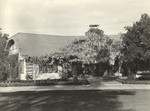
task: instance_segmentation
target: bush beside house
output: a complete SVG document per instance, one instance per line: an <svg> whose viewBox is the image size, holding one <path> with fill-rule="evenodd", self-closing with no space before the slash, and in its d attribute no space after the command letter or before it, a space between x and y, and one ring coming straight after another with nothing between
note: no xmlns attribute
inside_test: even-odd
<svg viewBox="0 0 150 111"><path fill-rule="evenodd" d="M7 39L8 41L8 36L10 35L6 34L2 34L0 31L0 81L4 81L9 80L16 79L18 75L18 61L17 63L18 59L18 55L13 55L9 56L8 53L9 52L4 51L6 44Z"/></svg>

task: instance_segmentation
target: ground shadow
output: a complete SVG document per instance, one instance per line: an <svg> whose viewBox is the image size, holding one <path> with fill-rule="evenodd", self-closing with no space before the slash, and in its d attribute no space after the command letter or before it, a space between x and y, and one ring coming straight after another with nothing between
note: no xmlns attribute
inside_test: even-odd
<svg viewBox="0 0 150 111"><path fill-rule="evenodd" d="M0 105L1 111L136 111L132 109L124 110L121 109L122 105L122 103L118 101L118 95L133 95L136 93L132 91L104 91L96 90L98 91L93 90L95 91L38 91L40 92L34 91L22 92L4 93L0 93Z"/></svg>

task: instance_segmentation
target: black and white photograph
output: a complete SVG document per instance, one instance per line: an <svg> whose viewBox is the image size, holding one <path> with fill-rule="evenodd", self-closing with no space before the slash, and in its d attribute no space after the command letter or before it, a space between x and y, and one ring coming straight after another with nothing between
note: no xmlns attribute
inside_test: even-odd
<svg viewBox="0 0 150 111"><path fill-rule="evenodd" d="M0 111L150 111L150 0L0 0Z"/></svg>

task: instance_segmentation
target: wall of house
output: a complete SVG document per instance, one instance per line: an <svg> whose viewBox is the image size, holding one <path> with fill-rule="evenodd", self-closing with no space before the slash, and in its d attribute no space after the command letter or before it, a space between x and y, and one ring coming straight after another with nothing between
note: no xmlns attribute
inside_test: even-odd
<svg viewBox="0 0 150 111"><path fill-rule="evenodd" d="M20 53L19 52L17 46L15 44L11 46L9 51L9 55L12 55Z"/></svg>
<svg viewBox="0 0 150 111"><path fill-rule="evenodd" d="M21 55L16 45L17 44L13 44L12 46L11 44L9 51L9 55L13 55L18 54L19 69L19 77L17 77L21 79L19 80L26 80L30 79L31 80L35 80L37 77L39 73L39 65L31 63L26 62L25 60L25 56Z"/></svg>
<svg viewBox="0 0 150 111"><path fill-rule="evenodd" d="M28 62L25 61L25 56L22 56L20 53L18 58L19 58L20 69L19 67L19 70L20 80L35 80L39 74L39 65L37 64L32 63Z"/></svg>
<svg viewBox="0 0 150 111"><path fill-rule="evenodd" d="M25 59L21 59L20 61L19 59L19 76L20 80L27 80L26 77L26 64Z"/></svg>
<svg viewBox="0 0 150 111"><path fill-rule="evenodd" d="M28 62L26 62L26 69L27 81L28 79L31 80L35 80L37 77L39 73L39 65Z"/></svg>

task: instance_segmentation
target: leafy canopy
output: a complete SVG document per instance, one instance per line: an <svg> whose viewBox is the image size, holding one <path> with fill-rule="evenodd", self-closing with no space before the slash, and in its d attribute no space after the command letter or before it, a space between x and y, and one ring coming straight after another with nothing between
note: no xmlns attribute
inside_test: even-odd
<svg viewBox="0 0 150 111"><path fill-rule="evenodd" d="M131 62L137 59L138 60L140 60L145 61L150 59L150 16L149 18L148 14L143 14L142 16L141 14L141 19L138 21L134 23L133 22L133 26L129 26L125 27L126 31L127 31L126 33L122 35L123 41L123 45L122 54L124 55L123 58L124 61L129 61Z"/></svg>
<svg viewBox="0 0 150 111"><path fill-rule="evenodd" d="M2 34L0 31L0 82L2 80L6 80L8 76L9 71L10 72L8 68L9 64L7 60L8 53L4 51L4 50L6 43L6 42L8 38L8 34Z"/></svg>
<svg viewBox="0 0 150 111"><path fill-rule="evenodd" d="M86 64L90 64L103 62L107 62L112 59L115 54L114 53L118 52L118 49L115 47L118 47L118 43L116 43L111 39L107 37L104 33L104 31L97 28L91 28L85 33L86 37L87 38L81 39L76 40L70 44L65 48L64 48L62 52L63 52L66 57L71 57L72 61L80 61Z"/></svg>

